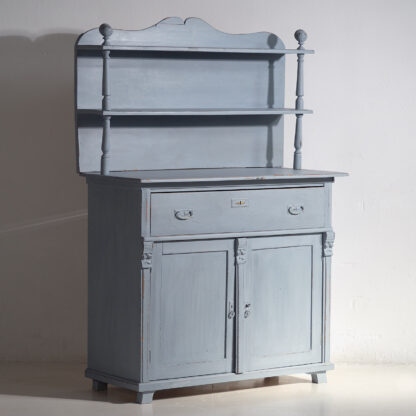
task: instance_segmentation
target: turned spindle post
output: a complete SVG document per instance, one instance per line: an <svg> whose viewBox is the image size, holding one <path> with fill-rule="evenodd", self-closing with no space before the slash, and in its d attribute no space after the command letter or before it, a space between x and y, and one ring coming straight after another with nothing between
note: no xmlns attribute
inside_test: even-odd
<svg viewBox="0 0 416 416"><path fill-rule="evenodd" d="M304 57L304 53L299 53L297 60L298 65L297 69L296 100L296 110L303 110L304 108L303 98L304 94L304 80L303 73ZM302 163L302 120L303 114L296 114L296 120L295 141L294 145L295 147L293 169L301 169ZM298 41L299 45L297 49L301 51L305 49L303 45L307 38L307 33L299 28L294 35L296 40Z"/></svg>
<svg viewBox="0 0 416 416"><path fill-rule="evenodd" d="M110 150L110 124L111 116L103 115L103 128L102 145L101 168L101 174L105 175L109 174ZM109 72L110 50L102 50L103 62L102 91L102 108L103 112L111 109L110 98L110 85ZM110 36L112 35L113 31L110 25L103 23L99 28L99 30L104 39L103 46L108 46Z"/></svg>

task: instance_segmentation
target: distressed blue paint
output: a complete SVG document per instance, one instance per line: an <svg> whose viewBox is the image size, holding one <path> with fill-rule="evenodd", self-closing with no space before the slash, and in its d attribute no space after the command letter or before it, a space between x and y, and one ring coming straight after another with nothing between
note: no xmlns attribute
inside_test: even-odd
<svg viewBox="0 0 416 416"><path fill-rule="evenodd" d="M231 35L216 30L200 19L167 18L151 28L138 31L113 30L107 23L82 35L76 44L77 171L87 178L89 199L88 364L86 376L92 378L94 390L105 390L108 383L138 391L137 403L151 403L155 390L304 372L311 374L313 383L325 382L327 370L333 369L329 356L329 319L331 259L334 236L331 226L331 189L334 178L344 174L301 169L302 115L312 113L303 106L303 55L314 52L303 48L307 33L299 29L295 34L299 49L286 49L280 38L270 33ZM291 54L298 56L298 72L295 109L284 106L285 56ZM283 120L286 115L296 115L294 169L283 168Z"/></svg>

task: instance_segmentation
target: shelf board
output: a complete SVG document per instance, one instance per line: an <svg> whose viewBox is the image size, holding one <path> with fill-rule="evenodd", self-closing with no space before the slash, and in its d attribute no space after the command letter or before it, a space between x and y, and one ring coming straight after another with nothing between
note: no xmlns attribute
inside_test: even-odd
<svg viewBox="0 0 416 416"><path fill-rule="evenodd" d="M91 114L107 116L221 116L244 115L273 115L296 114L312 114L312 110L300 110L288 108L263 108L241 109L232 109L135 109L121 109L105 111L97 109L78 109L78 114Z"/></svg>
<svg viewBox="0 0 416 416"><path fill-rule="evenodd" d="M149 46L127 45L78 45L76 49L83 50L99 50L122 51L131 51L154 52L174 52L215 53L238 54L248 54L271 55L298 54L315 54L314 50L305 49L301 50L295 49L267 49L257 48L259 49L251 48L221 48L199 47L169 47Z"/></svg>

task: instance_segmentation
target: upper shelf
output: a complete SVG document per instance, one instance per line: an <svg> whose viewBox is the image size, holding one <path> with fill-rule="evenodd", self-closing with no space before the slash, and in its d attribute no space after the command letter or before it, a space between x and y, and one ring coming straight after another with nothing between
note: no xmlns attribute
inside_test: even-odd
<svg viewBox="0 0 416 416"><path fill-rule="evenodd" d="M242 109L236 108L238 109L123 109L111 110L91 109L78 109L78 114L89 114L109 116L198 116L202 115L207 116L250 115L273 115L296 114L312 114L312 110L284 108L262 108Z"/></svg>
<svg viewBox="0 0 416 416"><path fill-rule="evenodd" d="M249 54L266 55L302 54L314 54L315 50L310 50L304 49L300 50L296 49L277 49L255 48L225 48L203 47L183 47L151 46L121 45L78 45L78 50L98 50L121 51L130 51L153 52L178 52L201 53Z"/></svg>

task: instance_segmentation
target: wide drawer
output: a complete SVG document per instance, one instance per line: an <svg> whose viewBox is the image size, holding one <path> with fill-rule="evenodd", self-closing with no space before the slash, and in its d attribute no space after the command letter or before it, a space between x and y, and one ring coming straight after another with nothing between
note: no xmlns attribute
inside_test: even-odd
<svg viewBox="0 0 416 416"><path fill-rule="evenodd" d="M151 193L151 236L163 236L197 234L230 233L283 230L324 227L326 222L327 208L327 195L323 186L316 187L225 191L161 192Z"/></svg>

